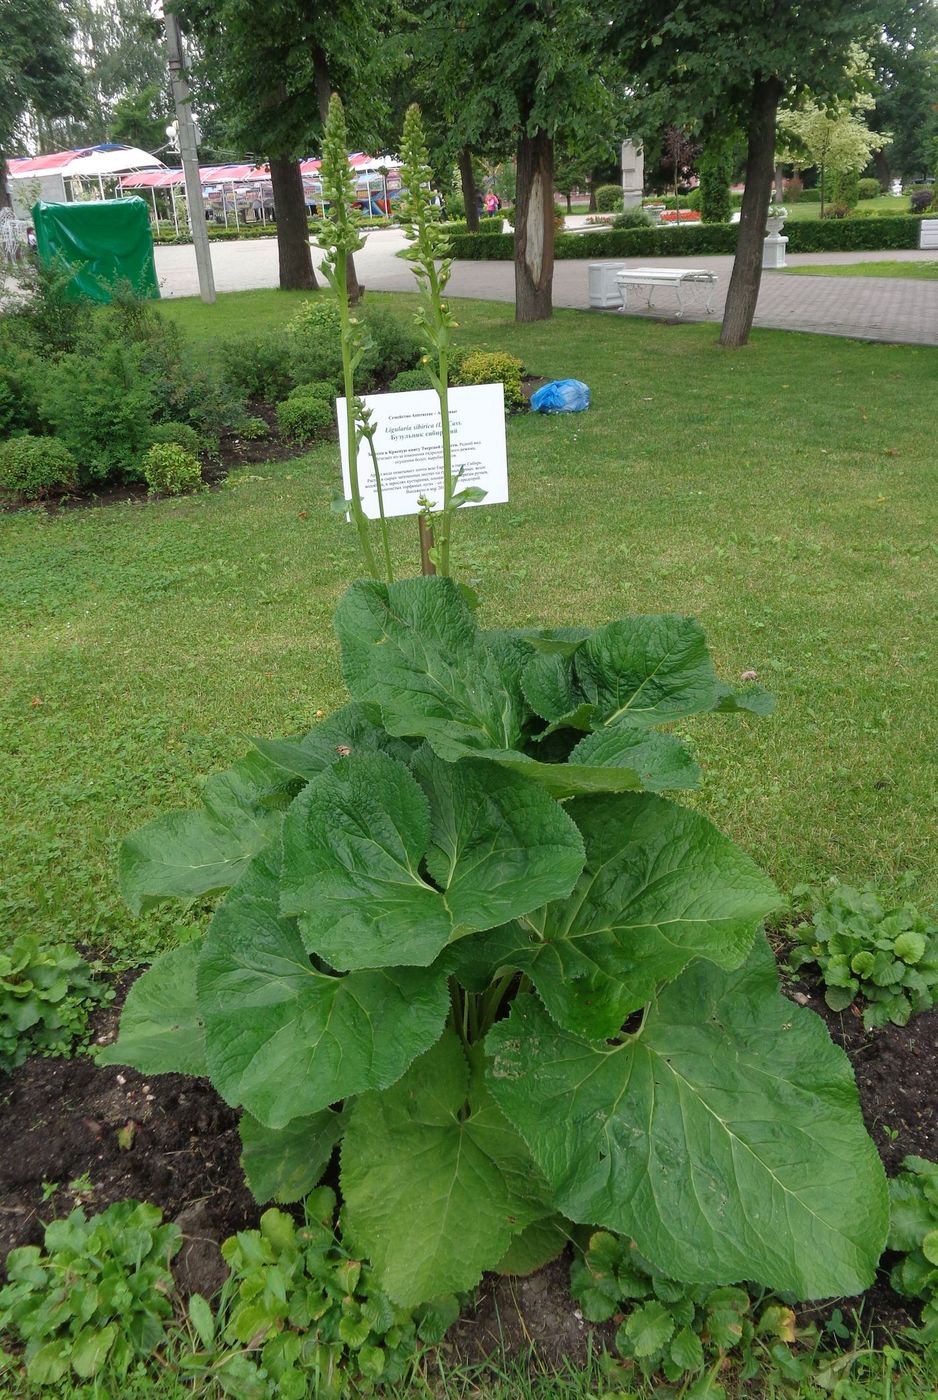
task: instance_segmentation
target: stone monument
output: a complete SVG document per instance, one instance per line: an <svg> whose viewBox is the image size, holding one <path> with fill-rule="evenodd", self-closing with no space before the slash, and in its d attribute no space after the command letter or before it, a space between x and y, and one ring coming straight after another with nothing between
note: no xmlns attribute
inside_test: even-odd
<svg viewBox="0 0 938 1400"><path fill-rule="evenodd" d="M624 209L641 205L643 194L644 164L643 150L641 144L627 139L621 145L621 159L623 202Z"/></svg>

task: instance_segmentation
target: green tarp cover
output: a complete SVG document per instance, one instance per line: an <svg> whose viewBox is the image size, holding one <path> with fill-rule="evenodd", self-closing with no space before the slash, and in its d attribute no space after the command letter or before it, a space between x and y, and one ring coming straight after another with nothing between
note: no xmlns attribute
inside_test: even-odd
<svg viewBox="0 0 938 1400"><path fill-rule="evenodd" d="M121 199L75 203L36 203L32 212L39 256L45 265L63 261L74 269L67 294L104 303L111 301L114 288L119 283L130 283L137 296L157 299L160 294L156 277L148 205L139 197Z"/></svg>

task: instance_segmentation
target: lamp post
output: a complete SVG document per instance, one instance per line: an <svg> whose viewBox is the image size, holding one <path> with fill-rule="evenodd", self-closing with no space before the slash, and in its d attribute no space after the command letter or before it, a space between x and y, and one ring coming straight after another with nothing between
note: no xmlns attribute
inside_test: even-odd
<svg viewBox="0 0 938 1400"><path fill-rule="evenodd" d="M198 161L196 127L192 116L190 91L186 77L182 41L178 20L174 14L166 12L163 16L170 77L176 112L176 129L178 136L178 146L182 161L191 232L196 260L201 299L207 303L214 303L216 297L208 234L205 221Z"/></svg>

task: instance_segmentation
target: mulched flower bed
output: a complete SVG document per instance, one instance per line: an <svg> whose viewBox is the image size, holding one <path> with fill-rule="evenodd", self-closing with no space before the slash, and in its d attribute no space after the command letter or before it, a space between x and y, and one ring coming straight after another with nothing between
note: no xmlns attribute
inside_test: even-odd
<svg viewBox="0 0 938 1400"><path fill-rule="evenodd" d="M210 1243L257 1222L260 1211L243 1184L236 1113L225 1105L208 1082L175 1075L145 1077L129 1069L99 1068L84 1054L68 1061L34 1057L0 1081L0 1259L15 1246L41 1242L44 1223L81 1203L89 1215L128 1197L153 1201L196 1242L184 1254L184 1289L210 1292L220 1281L218 1252ZM938 1158L938 1010L915 1017L906 1028L892 1026L867 1035L858 1014L830 1012L817 983L786 982L787 995L820 1014L854 1064L866 1124L891 1175L907 1154ZM464 1360L476 1360L501 1348L524 1353L533 1344L545 1365L584 1358L590 1334L594 1346L607 1338L579 1319L567 1285L567 1263L563 1258L530 1279L486 1279L472 1308L448 1337L447 1350ZM846 1313L860 1306L863 1323L883 1332L913 1324L918 1319L888 1286L888 1260L875 1286L863 1297L799 1309L801 1320L822 1322L836 1305ZM96 1015L95 1039L107 1041L115 1036L120 1004L130 978L123 978L114 1004Z"/></svg>

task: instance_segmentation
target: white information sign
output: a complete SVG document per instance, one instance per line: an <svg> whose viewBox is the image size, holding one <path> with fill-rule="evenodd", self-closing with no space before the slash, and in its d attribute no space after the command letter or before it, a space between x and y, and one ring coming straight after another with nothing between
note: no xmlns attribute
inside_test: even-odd
<svg viewBox="0 0 938 1400"><path fill-rule="evenodd" d="M434 389L362 396L376 426L374 446L377 455L386 517L416 515L421 510L417 500L424 495L440 509L443 498L441 423L439 400ZM449 390L449 415L453 474L460 473L457 491L474 485L487 492L483 501L472 504L488 505L508 502L507 455L503 385L499 383L455 388ZM379 517L374 465L367 440L359 443L358 474L364 514L373 520ZM336 400L345 499L351 498L345 398Z"/></svg>

